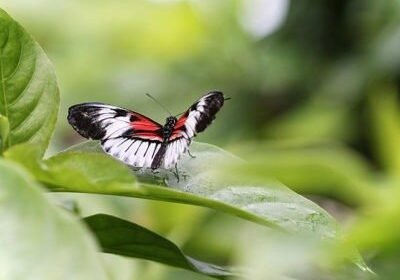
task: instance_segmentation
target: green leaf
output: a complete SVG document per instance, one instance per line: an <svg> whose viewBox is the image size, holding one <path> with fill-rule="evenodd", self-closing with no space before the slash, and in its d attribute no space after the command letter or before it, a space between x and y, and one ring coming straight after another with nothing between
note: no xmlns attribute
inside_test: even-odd
<svg viewBox="0 0 400 280"><path fill-rule="evenodd" d="M47 147L51 136L53 132L58 112L59 100L58 88L54 71L50 62L42 49L22 27L10 17L7 13L0 9L0 113L8 119L10 127L10 133L4 146L7 148L13 145L26 142L38 146L41 154L43 154Z"/></svg>
<svg viewBox="0 0 400 280"><path fill-rule="evenodd" d="M97 247L90 233L82 224L68 213L50 204L43 195L40 188L25 171L13 163L0 159L0 260L1 266L0 279L104 279L108 279L98 252Z"/></svg>
<svg viewBox="0 0 400 280"><path fill-rule="evenodd" d="M6 157L15 160L30 170L41 181L54 191L83 192L126 196L196 205L218 210L254 222L293 233L313 235L322 240L340 241L342 237L335 220L325 211L314 203L299 195L276 181L269 184L253 183L245 183L226 173L222 179L215 176L215 171L220 169L226 162L242 161L236 157L212 145L195 143L191 147L191 151L197 157L193 159L184 155L179 164L180 179L178 183L173 173L169 171L159 173L156 178L154 174L140 171L135 173L142 183L136 182L131 169L100 151L99 145L95 142L86 142L43 161L36 157L36 161L26 160L29 154L34 154L32 147L23 146L12 149L5 153ZM361 259L355 262L361 267L366 267ZM165 181L169 187L165 187Z"/></svg>
<svg viewBox="0 0 400 280"><path fill-rule="evenodd" d="M9 123L7 118L1 115L0 116L0 155L4 151L7 141L9 133Z"/></svg>
<svg viewBox="0 0 400 280"><path fill-rule="evenodd" d="M333 198L353 207L362 205L370 202L370 198L373 194L373 187L370 182L373 169L362 156L343 145L339 145L334 143L320 142L304 144L288 145L275 144L266 142L249 145L237 146L236 151L245 156L249 161L244 164L235 164L226 167L227 171L233 174L247 178L257 179L263 181L269 178L275 178L296 191L302 193L318 195Z"/></svg>
<svg viewBox="0 0 400 280"><path fill-rule="evenodd" d="M91 231L95 234L104 252L116 254L131 257L150 260L176 267L215 277L231 276L235 275L226 268L212 264L199 261L184 254L174 243L151 231L136 224L110 215L102 214L99 214L84 218Z"/></svg>
<svg viewBox="0 0 400 280"><path fill-rule="evenodd" d="M53 190L64 190L65 187L71 188L71 192L74 187L77 192L86 192L90 193L97 192L111 192L121 188L124 189L132 186L136 186L136 180L129 168L110 157L100 153L84 153L77 151L63 152L46 160L42 160L40 154L36 148L28 145L19 145L9 149L4 156L15 160L20 163L34 174L36 178L45 183Z"/></svg>
<svg viewBox="0 0 400 280"><path fill-rule="evenodd" d="M291 231L309 233L317 231L321 237L335 237L337 232L336 223L326 212L310 201L296 194L278 183L273 183L267 186L237 185L221 182L217 186L214 182L215 177L209 167L210 162L216 166L217 162L224 159L237 160L234 156L210 145L196 143L191 147L196 156L195 160L185 156L181 161L180 173L185 175L186 180L177 183L175 177L172 172L161 173L159 178L151 174L137 172L136 175L147 183L137 184L133 172L126 166L100 151L97 142L86 142L73 148L42 161L34 147L25 145L16 146L5 153L5 157L18 162L24 166L51 189L57 191L84 192L120 195L204 206L226 212L258 223ZM168 183L171 187L166 188L164 182Z"/></svg>
<svg viewBox="0 0 400 280"><path fill-rule="evenodd" d="M286 230L290 232L315 233L321 237L334 238L337 234L337 225L333 218L317 205L292 191L278 182L272 182L266 185L238 182L227 177L221 178L215 172L227 162L242 162L239 158L217 147L207 144L195 142L191 147L191 151L197 157L193 159L186 155L180 161L178 168L182 178L178 181L172 172L161 172L156 176L150 172L136 172L135 174L144 184L133 186L125 186L126 189L112 191L111 194L121 192L128 196L185 203L209 207L266 225ZM78 153L88 155L102 155L114 161L111 157L104 154L96 142L85 142L55 156L45 161L46 169L50 171L53 169L52 165L57 166L58 158L72 158ZM116 180L123 175L114 173ZM88 157L82 165L90 164ZM26 154L25 150L20 152L20 156ZM130 169L126 167L126 172L133 173ZM75 163L71 159L71 166ZM93 175L86 174L89 178ZM66 190L72 190L68 186ZM58 184L54 181L49 183ZM168 188L164 187L166 182ZM124 177L128 175L124 173ZM158 186L154 185L158 182Z"/></svg>
<svg viewBox="0 0 400 280"><path fill-rule="evenodd" d="M399 177L400 171L400 149L398 144L400 140L399 114L400 110L397 89L394 87L392 88L388 86L377 87L369 96L368 105L369 105L370 115L371 134L373 143L371 146L377 158L390 175L395 177Z"/></svg>

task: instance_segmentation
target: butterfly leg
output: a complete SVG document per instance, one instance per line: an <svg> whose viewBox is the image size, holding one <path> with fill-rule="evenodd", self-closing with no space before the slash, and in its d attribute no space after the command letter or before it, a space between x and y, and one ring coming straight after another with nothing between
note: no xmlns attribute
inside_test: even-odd
<svg viewBox="0 0 400 280"><path fill-rule="evenodd" d="M175 167L175 171L173 171L173 173L175 176L177 180L177 183L179 183L180 179L178 171L178 165L176 162Z"/></svg>
<svg viewBox="0 0 400 280"><path fill-rule="evenodd" d="M159 183L161 186L163 182L164 185L168 185L168 177L165 173L158 169L151 169L151 173L154 177L156 183Z"/></svg>
<svg viewBox="0 0 400 280"><path fill-rule="evenodd" d="M191 154L189 149L188 148L188 153L191 158L195 158L197 157Z"/></svg>
<svg viewBox="0 0 400 280"><path fill-rule="evenodd" d="M161 174L160 173L160 171L156 169L151 169L151 173L155 175Z"/></svg>

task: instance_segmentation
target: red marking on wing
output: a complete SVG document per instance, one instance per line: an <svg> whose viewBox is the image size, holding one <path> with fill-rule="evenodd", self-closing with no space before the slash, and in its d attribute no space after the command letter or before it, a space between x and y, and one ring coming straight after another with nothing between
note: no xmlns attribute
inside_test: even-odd
<svg viewBox="0 0 400 280"><path fill-rule="evenodd" d="M169 139L169 141L175 140L175 139L183 137L180 131L174 131L171 135Z"/></svg>
<svg viewBox="0 0 400 280"><path fill-rule="evenodd" d="M152 131L156 131L160 129L160 127L152 124L148 122L144 121L135 121L131 123L132 128L135 130L141 130Z"/></svg>
<svg viewBox="0 0 400 280"><path fill-rule="evenodd" d="M175 125L172 133L169 139L169 141L175 140L175 139L183 137L182 134L183 129L189 113L189 111L187 111L179 118Z"/></svg>
<svg viewBox="0 0 400 280"><path fill-rule="evenodd" d="M142 131L144 132L135 132L133 136L145 139L152 140L162 141L163 139L160 135L156 133L148 132Z"/></svg>
<svg viewBox="0 0 400 280"><path fill-rule="evenodd" d="M130 124L133 130L132 137L136 137L141 138L148 140L151 140L162 141L163 139L161 132L162 126L156 122L140 114L134 112L130 113L134 116L133 120Z"/></svg>
<svg viewBox="0 0 400 280"><path fill-rule="evenodd" d="M179 129L180 129L184 126L187 119L188 113L187 111L186 113L181 116L176 123L174 127L174 130Z"/></svg>
<svg viewBox="0 0 400 280"><path fill-rule="evenodd" d="M162 128L162 126L154 121L142 115L137 113L133 113L133 114L135 117L134 121L131 122L131 125L134 130L141 130L154 131L158 130Z"/></svg>

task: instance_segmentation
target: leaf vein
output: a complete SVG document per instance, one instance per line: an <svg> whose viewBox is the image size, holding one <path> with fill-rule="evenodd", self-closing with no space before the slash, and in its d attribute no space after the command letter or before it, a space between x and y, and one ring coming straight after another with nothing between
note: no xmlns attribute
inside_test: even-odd
<svg viewBox="0 0 400 280"><path fill-rule="evenodd" d="M10 36L10 31L11 30L7 29L8 33L7 34L7 38L4 43L1 47L0 62L0 66L1 84L3 92L3 96L4 114L7 119L8 117L8 108L5 83L3 68L3 50L4 48L7 44L9 40ZM10 146L10 137L8 137L7 140L7 145Z"/></svg>
<svg viewBox="0 0 400 280"><path fill-rule="evenodd" d="M46 84L46 85L40 93L40 95L36 102L36 104L32 111L28 114L25 117L16 127L13 127L13 129L14 131L21 127L30 117L32 117L34 111L38 108L37 104L39 103L43 96L48 84ZM33 136L32 134L31 136Z"/></svg>
<svg viewBox="0 0 400 280"><path fill-rule="evenodd" d="M9 76L4 78L5 80L9 80L13 78L13 77L17 72L19 69L20 68L24 49L24 44L21 43L20 52L18 62L15 68Z"/></svg>
<svg viewBox="0 0 400 280"><path fill-rule="evenodd" d="M26 91L29 87L35 75L37 65L37 61L35 60L33 68L33 71L31 76L25 87L17 96L13 101L9 103L9 105L10 107L16 104L24 95Z"/></svg>

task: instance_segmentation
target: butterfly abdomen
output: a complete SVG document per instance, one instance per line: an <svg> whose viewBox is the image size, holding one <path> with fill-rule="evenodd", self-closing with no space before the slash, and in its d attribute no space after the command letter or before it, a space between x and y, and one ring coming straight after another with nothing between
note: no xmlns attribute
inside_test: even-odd
<svg viewBox="0 0 400 280"><path fill-rule="evenodd" d="M169 116L166 120L166 122L162 129L163 137L163 141L160 148L156 154L153 160L151 165L151 169L155 169L159 168L162 164L164 159L165 159L165 155L169 141L170 138L177 120L175 117Z"/></svg>
<svg viewBox="0 0 400 280"><path fill-rule="evenodd" d="M161 165L165 155L167 146L167 143L163 143L158 151L154 157L154 158L151 164L151 169L158 169Z"/></svg>

